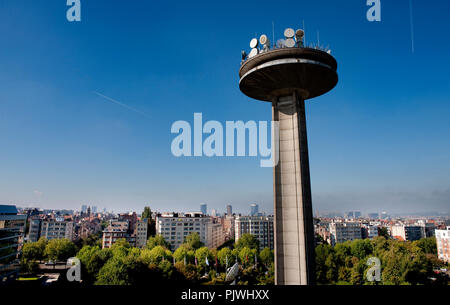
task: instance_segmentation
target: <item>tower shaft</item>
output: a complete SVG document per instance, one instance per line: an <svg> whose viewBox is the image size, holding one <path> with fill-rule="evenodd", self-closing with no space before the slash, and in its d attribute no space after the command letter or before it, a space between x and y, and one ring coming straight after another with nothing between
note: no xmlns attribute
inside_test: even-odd
<svg viewBox="0 0 450 305"><path fill-rule="evenodd" d="M273 100L272 105L272 111L273 121L279 121L279 161L274 170L274 203L275 225L275 281L277 285L309 285L315 283L315 274L314 259L315 247L311 192L306 123L304 99L294 92L292 95L280 97Z"/></svg>

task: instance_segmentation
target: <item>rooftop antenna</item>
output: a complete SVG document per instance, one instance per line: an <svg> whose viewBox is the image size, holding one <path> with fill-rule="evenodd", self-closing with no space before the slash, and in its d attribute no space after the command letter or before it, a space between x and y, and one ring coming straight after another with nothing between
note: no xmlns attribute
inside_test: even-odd
<svg viewBox="0 0 450 305"><path fill-rule="evenodd" d="M273 48L275 47L275 41L274 26L274 21L272 21L272 32L273 40L272 38Z"/></svg>
<svg viewBox="0 0 450 305"><path fill-rule="evenodd" d="M317 30L317 48L321 47L320 46L320 37L319 30Z"/></svg>
<svg viewBox="0 0 450 305"><path fill-rule="evenodd" d="M303 30L305 34L304 37L304 45L307 46L306 39L306 34L305 23L304 18L302 23L303 25Z"/></svg>
<svg viewBox="0 0 450 305"><path fill-rule="evenodd" d="M412 0L409 1L410 15L410 19L411 37L411 43L412 53L414 53L414 30L413 17L413 13Z"/></svg>

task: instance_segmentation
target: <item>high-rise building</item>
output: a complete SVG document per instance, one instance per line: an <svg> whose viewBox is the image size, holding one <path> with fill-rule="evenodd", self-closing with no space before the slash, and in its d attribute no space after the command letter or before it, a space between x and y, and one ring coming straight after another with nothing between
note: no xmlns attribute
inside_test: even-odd
<svg viewBox="0 0 450 305"><path fill-rule="evenodd" d="M207 204L203 203L201 204L200 205L200 210L203 215L207 215Z"/></svg>
<svg viewBox="0 0 450 305"><path fill-rule="evenodd" d="M20 215L14 205L0 205L0 283L12 280L19 274L20 268L20 252L24 241L24 237L27 215Z"/></svg>
<svg viewBox="0 0 450 305"><path fill-rule="evenodd" d="M450 261L450 226L443 230L435 230L436 241L437 245L438 258L443 261L449 263Z"/></svg>
<svg viewBox="0 0 450 305"><path fill-rule="evenodd" d="M250 205L250 216L258 216L259 212L259 205L254 203Z"/></svg>
<svg viewBox="0 0 450 305"><path fill-rule="evenodd" d="M274 249L274 243L273 216L237 216L235 220L235 241L237 242L242 235L247 233L252 234L255 238L259 240L260 249L267 248Z"/></svg>
<svg viewBox="0 0 450 305"><path fill-rule="evenodd" d="M261 36L260 41L262 48L258 48L258 39L252 39L250 45L252 49L248 56L243 51L241 66L239 70L239 86L241 91L250 98L270 102L272 110L272 121L278 122L278 129L274 129L276 144L272 146L274 154L274 204L276 245L275 250L275 284L286 285L312 284L315 280L315 244L310 179L305 108L305 100L320 96L333 89L338 81L337 62L326 49L304 47L303 42L304 30L294 30L290 28L284 31L285 39L272 48L266 35Z"/></svg>
<svg viewBox="0 0 450 305"><path fill-rule="evenodd" d="M362 239L362 231L360 223L356 222L333 222L329 224L329 229L330 233L331 243L334 247L337 243L341 243L347 241L351 241L357 239Z"/></svg>
<svg viewBox="0 0 450 305"><path fill-rule="evenodd" d="M227 205L226 209L227 211L227 215L230 216L232 215L232 205Z"/></svg>
<svg viewBox="0 0 450 305"><path fill-rule="evenodd" d="M87 211L87 205L82 205L81 207L81 211L82 213L86 213Z"/></svg>
<svg viewBox="0 0 450 305"><path fill-rule="evenodd" d="M216 217L217 215L217 213L216 209L212 209L211 211L211 215L212 217Z"/></svg>
<svg viewBox="0 0 450 305"><path fill-rule="evenodd" d="M98 209L97 206L92 206L91 212L94 214L96 214Z"/></svg>

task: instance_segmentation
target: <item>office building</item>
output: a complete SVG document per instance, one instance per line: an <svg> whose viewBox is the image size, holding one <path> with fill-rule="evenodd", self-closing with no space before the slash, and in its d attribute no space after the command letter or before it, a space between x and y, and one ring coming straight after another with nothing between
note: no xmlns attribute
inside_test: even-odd
<svg viewBox="0 0 450 305"><path fill-rule="evenodd" d="M27 215L20 215L14 205L0 205L0 283L12 280L17 276L20 270L20 254L24 239L25 228L27 219Z"/></svg>
<svg viewBox="0 0 450 305"><path fill-rule="evenodd" d="M201 204L200 205L200 210L203 215L207 215L207 204L203 203Z"/></svg>
<svg viewBox="0 0 450 305"><path fill-rule="evenodd" d="M232 205L227 205L226 210L228 212L226 212L228 216L231 216L232 214Z"/></svg>
<svg viewBox="0 0 450 305"><path fill-rule="evenodd" d="M250 205L250 216L258 216L259 212L259 205L254 203Z"/></svg>

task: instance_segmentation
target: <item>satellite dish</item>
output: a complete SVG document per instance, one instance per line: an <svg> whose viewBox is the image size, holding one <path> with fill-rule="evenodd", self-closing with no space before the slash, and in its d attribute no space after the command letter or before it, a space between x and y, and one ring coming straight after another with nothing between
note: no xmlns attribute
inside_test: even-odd
<svg viewBox="0 0 450 305"><path fill-rule="evenodd" d="M249 54L248 57L251 58L257 55L258 54L258 50L257 48L253 48Z"/></svg>
<svg viewBox="0 0 450 305"><path fill-rule="evenodd" d="M238 275L239 271L239 267L237 261L234 265L227 270L227 274L225 280L226 281L233 281Z"/></svg>
<svg viewBox="0 0 450 305"><path fill-rule="evenodd" d="M285 41L284 39L281 39L277 40L276 44L277 48L284 48L285 46Z"/></svg>
<svg viewBox="0 0 450 305"><path fill-rule="evenodd" d="M295 34L294 30L291 28L287 28L284 32L284 36L287 38L293 38Z"/></svg>
<svg viewBox="0 0 450 305"><path fill-rule="evenodd" d="M257 47L258 45L258 40L255 38L253 38L250 42L250 46L252 49Z"/></svg>
<svg viewBox="0 0 450 305"><path fill-rule="evenodd" d="M295 33L295 36L298 43L300 41L303 40L304 35L304 31L302 29L298 29Z"/></svg>
<svg viewBox="0 0 450 305"><path fill-rule="evenodd" d="M293 48L295 45L296 44L294 39L290 38L289 38L285 40L285 46L289 48Z"/></svg>
<svg viewBox="0 0 450 305"><path fill-rule="evenodd" d="M269 44L269 41L268 37L264 34L260 36L259 42L263 45L265 45Z"/></svg>

